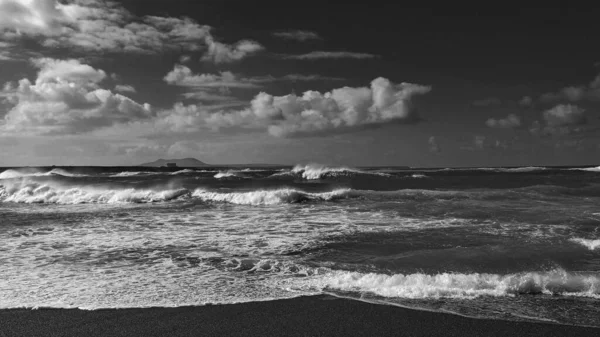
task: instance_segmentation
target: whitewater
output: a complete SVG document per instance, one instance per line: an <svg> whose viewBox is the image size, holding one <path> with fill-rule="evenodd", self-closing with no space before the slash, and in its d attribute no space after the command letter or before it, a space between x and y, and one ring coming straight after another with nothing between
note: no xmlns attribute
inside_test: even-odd
<svg viewBox="0 0 600 337"><path fill-rule="evenodd" d="M600 327L600 169L593 167L528 167L506 168L415 169L386 167L339 167L316 164L301 164L287 167L226 167L180 168L102 167L0 168L0 262L3 268L0 280L0 308L80 308L92 310L104 308L167 307L260 301L323 294L483 318L553 322Z"/></svg>

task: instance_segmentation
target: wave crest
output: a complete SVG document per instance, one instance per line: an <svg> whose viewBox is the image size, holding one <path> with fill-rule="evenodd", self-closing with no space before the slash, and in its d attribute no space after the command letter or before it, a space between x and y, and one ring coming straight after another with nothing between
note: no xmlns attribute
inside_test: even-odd
<svg viewBox="0 0 600 337"><path fill-rule="evenodd" d="M600 298L600 275L588 274L574 274L561 270L548 272L533 272L505 275L472 273L474 274L446 273L431 275L418 273L405 275L401 274L389 275L372 273L366 274L355 272L337 271L311 281L311 286L315 286L324 290L336 290L376 294L383 297L394 298L422 299L427 298L453 298L470 299L483 296L511 296L519 294L544 294Z"/></svg>
<svg viewBox="0 0 600 337"><path fill-rule="evenodd" d="M594 250L598 248L600 248L600 239L593 240L589 239L579 238L572 238L570 241L577 243L586 247L590 250Z"/></svg>
<svg viewBox="0 0 600 337"><path fill-rule="evenodd" d="M353 194L353 190L349 189L340 189L329 192L315 193L310 193L293 189L264 190L260 190L244 192L233 192L229 193L210 191L202 189L197 189L192 194L192 196L208 202L224 202L243 205L271 205L303 202L301 201L316 200L327 201L349 197Z"/></svg>
<svg viewBox="0 0 600 337"><path fill-rule="evenodd" d="M302 178L308 180L315 180L334 177L358 175L360 174L367 175L373 175L386 177L390 177L390 175L382 172L375 172L363 171L356 169L345 167L330 167L319 164L309 164L307 165L297 165L289 172L278 173L272 176L293 175L301 175Z"/></svg>
<svg viewBox="0 0 600 337"><path fill-rule="evenodd" d="M28 177L54 176L79 177L87 175L79 174L74 174L67 171L63 169L56 168L47 172L43 172L29 171L28 170L22 171L11 169L6 170L0 173L0 180L21 178Z"/></svg>
<svg viewBox="0 0 600 337"><path fill-rule="evenodd" d="M168 189L164 190L140 189L115 189L83 187L67 187L51 184L44 184L33 182L21 182L23 183L4 186L0 186L0 197L5 202L28 203L80 204L85 203L105 203L109 204L118 203L143 203L165 201L176 199L185 195L189 195L189 191L185 189Z"/></svg>

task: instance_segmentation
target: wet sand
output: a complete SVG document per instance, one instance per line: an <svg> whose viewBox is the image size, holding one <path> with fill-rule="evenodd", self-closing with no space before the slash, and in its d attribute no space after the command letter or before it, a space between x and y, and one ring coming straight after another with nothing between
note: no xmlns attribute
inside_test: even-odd
<svg viewBox="0 0 600 337"><path fill-rule="evenodd" d="M197 336L600 336L600 329L541 323L529 323L465 318L449 314L420 311L337 298L324 295L283 300L237 304L170 308L115 309L89 311L76 309L0 310L0 336Z"/></svg>

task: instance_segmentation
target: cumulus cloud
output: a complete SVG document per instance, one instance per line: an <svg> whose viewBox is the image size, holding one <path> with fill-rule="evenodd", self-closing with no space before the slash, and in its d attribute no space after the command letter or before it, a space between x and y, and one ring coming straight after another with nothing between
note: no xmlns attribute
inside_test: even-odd
<svg viewBox="0 0 600 337"><path fill-rule="evenodd" d="M205 39L208 46L208 51L202 58L203 61L211 61L218 64L221 63L228 63L241 60L247 56L253 55L265 48L255 41L246 40L240 41L233 45L229 45L215 41L210 35Z"/></svg>
<svg viewBox="0 0 600 337"><path fill-rule="evenodd" d="M494 128L517 128L521 126L521 118L515 114L509 114L506 118L498 119L491 118L486 121L486 125L489 127Z"/></svg>
<svg viewBox="0 0 600 337"><path fill-rule="evenodd" d="M484 99L473 101L472 104L474 106L480 106L478 107L487 106L491 106L500 105L501 103L500 99L499 99L495 97L490 97Z"/></svg>
<svg viewBox="0 0 600 337"><path fill-rule="evenodd" d="M135 88L134 87L130 85L125 85L119 84L115 86L115 91L123 93L127 93L127 92L131 93L135 93L137 92Z"/></svg>
<svg viewBox="0 0 600 337"><path fill-rule="evenodd" d="M428 140L429 147L429 151L434 153L438 153L441 152L441 149L435 137L436 136L431 136Z"/></svg>
<svg viewBox="0 0 600 337"><path fill-rule="evenodd" d="M33 65L39 69L36 80L33 84L29 79L21 79L15 89L8 91L8 99L12 106L4 118L2 128L3 132L23 132L35 134L49 134L80 133L111 125L150 117L150 106L146 104L142 105L122 95L100 88L99 84L106 76L105 72L82 63L77 60L58 60L46 58L32 60ZM7 92L7 87L2 91Z"/></svg>
<svg viewBox="0 0 600 337"><path fill-rule="evenodd" d="M316 33L311 31L301 30L290 30L292 31L277 32L273 33L274 36L285 39L292 40L301 41L314 40L318 40L322 38Z"/></svg>
<svg viewBox="0 0 600 337"><path fill-rule="evenodd" d="M5 29L9 29L16 34L57 34L62 24L68 21L68 18L63 10L63 6L54 0L0 0L0 30Z"/></svg>
<svg viewBox="0 0 600 337"><path fill-rule="evenodd" d="M169 50L178 51L196 51L207 48L205 59L219 63L237 61L264 48L257 43L245 40L230 45L216 41L212 35L210 26L200 24L189 18L179 18L152 16L137 17L117 2L106 0L73 0L66 2L51 0L0 0L0 38L17 39L23 36L33 37L42 43L43 47L67 47L79 51L143 53L155 53Z"/></svg>
<svg viewBox="0 0 600 337"><path fill-rule="evenodd" d="M380 57L377 55L367 53L363 53L340 51L314 51L309 53L296 55L280 55L282 59L305 60L332 59L341 59L345 58L354 59L367 59Z"/></svg>
<svg viewBox="0 0 600 337"><path fill-rule="evenodd" d="M573 125L584 124L586 121L585 110L575 105L567 104L560 104L544 112L543 116L545 120L549 126L560 126Z"/></svg>
<svg viewBox="0 0 600 337"><path fill-rule="evenodd" d="M162 113L157 123L157 128L184 132L197 130L202 127L216 130L233 127L250 128L266 128L271 136L282 137L344 131L357 127L387 123L395 121L413 121L418 119L411 103L413 96L429 93L431 87L408 83L394 84L388 80L380 77L372 81L370 87L343 87L324 94L316 91L307 91L301 96L294 95L276 96L261 92L252 100L249 108L235 111L220 111L211 113L201 106L177 104L171 111Z"/></svg>

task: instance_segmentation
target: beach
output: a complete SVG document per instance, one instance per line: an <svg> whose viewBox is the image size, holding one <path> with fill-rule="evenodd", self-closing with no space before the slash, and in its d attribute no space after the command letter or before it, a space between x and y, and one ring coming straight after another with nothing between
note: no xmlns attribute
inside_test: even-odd
<svg viewBox="0 0 600 337"><path fill-rule="evenodd" d="M95 310L61 309L16 309L0 311L0 336L192 336L599 336L600 329L553 324L465 318L457 315L414 310L391 306L374 304L324 295L281 300L235 304L169 308L146 308Z"/></svg>

